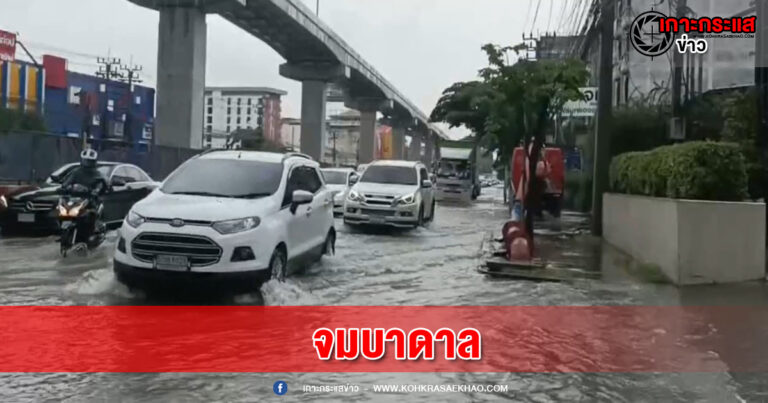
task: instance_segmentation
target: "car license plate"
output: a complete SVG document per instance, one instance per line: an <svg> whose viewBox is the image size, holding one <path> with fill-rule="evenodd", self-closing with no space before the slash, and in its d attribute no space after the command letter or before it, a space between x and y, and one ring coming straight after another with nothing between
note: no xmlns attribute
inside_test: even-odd
<svg viewBox="0 0 768 403"><path fill-rule="evenodd" d="M185 256L163 255L158 255L155 260L156 265L157 269L163 270L174 271L187 271L189 266L189 259Z"/></svg>
<svg viewBox="0 0 768 403"><path fill-rule="evenodd" d="M386 222L384 218L382 217L377 216L373 216L371 217L370 218L370 222L376 224L383 224Z"/></svg>
<svg viewBox="0 0 768 403"><path fill-rule="evenodd" d="M18 214L18 222L25 223L34 223L35 221L35 215L33 214Z"/></svg>

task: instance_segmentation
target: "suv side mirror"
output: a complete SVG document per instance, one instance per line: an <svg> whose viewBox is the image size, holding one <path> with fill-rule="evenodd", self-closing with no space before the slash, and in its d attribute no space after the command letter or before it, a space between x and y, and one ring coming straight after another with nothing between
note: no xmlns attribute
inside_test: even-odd
<svg viewBox="0 0 768 403"><path fill-rule="evenodd" d="M349 185L351 186L357 184L359 180L360 179L358 175L352 175L349 180Z"/></svg>
<svg viewBox="0 0 768 403"><path fill-rule="evenodd" d="M433 187L433 183L429 180L425 180L423 181L422 182L422 188L431 188Z"/></svg>
<svg viewBox="0 0 768 403"><path fill-rule="evenodd" d="M125 186L128 184L127 183L124 179L117 177L113 177L110 184L114 187L120 187Z"/></svg>
<svg viewBox="0 0 768 403"><path fill-rule="evenodd" d="M306 204L310 204L314 199L314 195L306 191L300 190L295 190L292 195L291 211L294 215L296 213L298 206Z"/></svg>

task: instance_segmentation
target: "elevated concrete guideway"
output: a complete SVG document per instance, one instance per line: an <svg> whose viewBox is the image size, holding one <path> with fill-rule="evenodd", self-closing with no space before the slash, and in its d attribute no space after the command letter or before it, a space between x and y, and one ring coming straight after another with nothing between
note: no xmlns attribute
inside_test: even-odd
<svg viewBox="0 0 768 403"><path fill-rule="evenodd" d="M322 156L327 83L333 83L343 89L346 105L369 115L379 112L415 132L427 142L447 137L443 131L429 123L428 117L369 64L299 0L129 0L133 3L160 11L158 70L158 139L174 129L163 123L186 121L184 109L188 108L190 103L178 103L178 95L197 97L197 82L204 79L205 27L204 16L208 13L215 13L263 41L287 60L279 69L282 76L302 82L302 151L316 158ZM366 148L373 145L371 125L366 125L361 140L361 163L373 157L373 151ZM202 107L197 115L193 110L190 119L202 121ZM172 48L182 49L193 55L184 57ZM163 55L164 51L175 55L171 58ZM196 123L186 124L194 130ZM175 140L182 134L169 136ZM198 67L203 56L203 67ZM162 117L165 111L169 117Z"/></svg>

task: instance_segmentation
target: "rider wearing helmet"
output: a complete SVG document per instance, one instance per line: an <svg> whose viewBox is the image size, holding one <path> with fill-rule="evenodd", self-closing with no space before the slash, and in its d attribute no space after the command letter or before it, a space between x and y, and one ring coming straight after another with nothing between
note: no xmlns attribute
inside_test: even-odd
<svg viewBox="0 0 768 403"><path fill-rule="evenodd" d="M80 166L71 172L60 187L65 190L74 185L80 185L86 187L92 196L97 197L108 190L108 185L107 180L101 172L97 168L98 154L94 149L87 148L80 153Z"/></svg>

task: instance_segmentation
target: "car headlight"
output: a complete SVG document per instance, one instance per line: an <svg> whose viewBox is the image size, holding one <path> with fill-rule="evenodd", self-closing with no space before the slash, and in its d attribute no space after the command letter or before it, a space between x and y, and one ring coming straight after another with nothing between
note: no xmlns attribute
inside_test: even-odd
<svg viewBox="0 0 768 403"><path fill-rule="evenodd" d="M411 194L409 195L403 196L398 199L398 204L403 204L407 205L412 204L415 202L416 198L415 194Z"/></svg>
<svg viewBox="0 0 768 403"><path fill-rule="evenodd" d="M146 218L136 213L132 210L131 210L126 217L125 221L129 225L134 228L138 228L141 225L146 222Z"/></svg>
<svg viewBox="0 0 768 403"><path fill-rule="evenodd" d="M212 226L216 231L224 235L237 233L247 231L255 228L260 225L260 219L257 217L249 217L247 218L215 222Z"/></svg>
<svg viewBox="0 0 768 403"><path fill-rule="evenodd" d="M0 207L7 208L8 206L7 200L5 196L4 195L0 195Z"/></svg>
<svg viewBox="0 0 768 403"><path fill-rule="evenodd" d="M85 203L86 202L82 202L72 207L70 207L69 212L69 216L75 218L73 217L78 217L82 208L84 207Z"/></svg>
<svg viewBox="0 0 768 403"><path fill-rule="evenodd" d="M348 198L350 201L357 202L361 202L365 200L363 196L359 194L356 190L351 190L349 193Z"/></svg>

